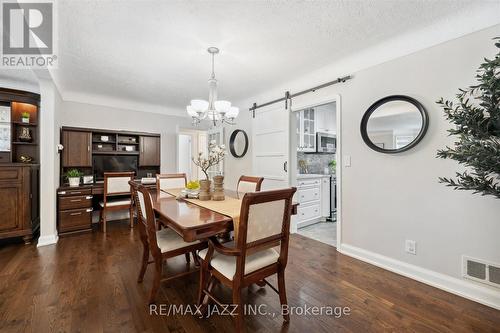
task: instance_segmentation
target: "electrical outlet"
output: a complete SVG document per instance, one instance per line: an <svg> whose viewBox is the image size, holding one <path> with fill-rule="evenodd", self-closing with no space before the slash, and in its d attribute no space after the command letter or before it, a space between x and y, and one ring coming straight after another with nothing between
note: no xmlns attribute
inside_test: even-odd
<svg viewBox="0 0 500 333"><path fill-rule="evenodd" d="M405 243L405 249L407 253L411 254L416 255L416 242L413 240L406 240Z"/></svg>

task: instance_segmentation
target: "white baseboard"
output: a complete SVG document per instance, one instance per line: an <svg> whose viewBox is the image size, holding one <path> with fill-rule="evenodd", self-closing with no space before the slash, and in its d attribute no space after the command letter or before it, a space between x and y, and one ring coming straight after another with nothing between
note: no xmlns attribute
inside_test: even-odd
<svg viewBox="0 0 500 333"><path fill-rule="evenodd" d="M52 235L44 236L40 236L38 240L37 247L39 247L51 245L56 244L58 241L58 235L56 234Z"/></svg>
<svg viewBox="0 0 500 333"><path fill-rule="evenodd" d="M471 281L463 280L407 263L353 246L345 244L341 244L337 249L341 253L374 265L393 272L457 295L493 308L500 310L500 292Z"/></svg>

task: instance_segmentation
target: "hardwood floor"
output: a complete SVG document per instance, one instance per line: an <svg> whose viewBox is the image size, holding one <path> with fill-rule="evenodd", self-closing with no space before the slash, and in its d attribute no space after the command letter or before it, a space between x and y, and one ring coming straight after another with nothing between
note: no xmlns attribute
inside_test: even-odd
<svg viewBox="0 0 500 333"><path fill-rule="evenodd" d="M136 282L140 265L141 247L137 228L130 230L127 221L110 223L107 235L97 232L62 238L57 245L37 249L35 245L12 244L0 246L0 332L233 332L233 323L229 316L214 316L202 319L189 315L150 315L147 303L153 275L150 266L141 285ZM299 235L292 235L286 278L289 306L327 306L350 307L350 314L337 319L328 315L308 316L291 315L291 322L283 327L282 316L258 315L245 317L248 332L379 332L383 331L402 332L500 332L500 311L492 309L337 253L334 248ZM194 274L182 279L163 284L158 295L158 303L173 304L193 304L196 299L198 275ZM243 296L246 303L267 305L267 310L279 312L279 298L269 287L261 288L252 285ZM179 271L187 266L182 256L168 262L167 269ZM230 291L216 285L213 292L229 302ZM270 279L271 283L276 286L276 279Z"/></svg>

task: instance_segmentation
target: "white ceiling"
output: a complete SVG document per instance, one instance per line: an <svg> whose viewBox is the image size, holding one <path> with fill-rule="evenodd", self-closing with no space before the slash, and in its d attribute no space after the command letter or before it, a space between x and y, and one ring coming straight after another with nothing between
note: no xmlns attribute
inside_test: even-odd
<svg viewBox="0 0 500 333"><path fill-rule="evenodd" d="M207 98L206 82L210 73L210 60L205 48L213 45L221 48L221 54L216 57L216 73L219 80L219 99L226 99L234 102L259 93L268 88L342 59L402 34L410 33L440 22L445 26L451 17L467 16L471 11L499 9L499 1L424 0L406 1L395 0L365 1L188 1L88 1L63 0L57 2L59 17L59 68L52 73L63 99L117 106L147 111L184 114L185 105L193 98Z"/></svg>

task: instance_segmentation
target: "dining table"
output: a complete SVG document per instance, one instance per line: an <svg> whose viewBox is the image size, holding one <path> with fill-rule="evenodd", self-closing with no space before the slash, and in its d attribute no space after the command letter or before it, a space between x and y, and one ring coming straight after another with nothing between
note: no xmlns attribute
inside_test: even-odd
<svg viewBox="0 0 500 333"><path fill-rule="evenodd" d="M175 231L187 242L192 242L198 240L205 240L213 236L227 234L234 229L233 217L229 216L202 206L203 201L195 200L186 200L183 198L179 198L160 189L161 192L151 191L153 202L153 208L161 224ZM225 190L225 196L232 198L237 198L237 191ZM296 215L298 203L294 202L292 205L292 215Z"/></svg>

